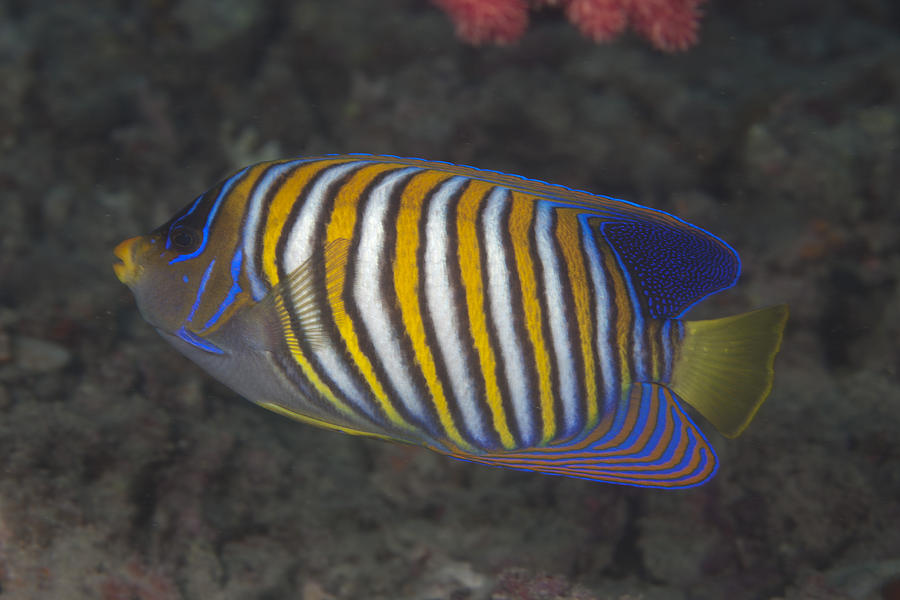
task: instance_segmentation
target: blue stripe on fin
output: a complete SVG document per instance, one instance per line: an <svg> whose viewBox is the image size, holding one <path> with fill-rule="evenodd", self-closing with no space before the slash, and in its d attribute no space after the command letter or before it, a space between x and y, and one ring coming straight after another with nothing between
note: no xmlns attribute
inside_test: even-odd
<svg viewBox="0 0 900 600"><path fill-rule="evenodd" d="M716 456L706 437L681 408L675 395L662 385L649 383L633 384L630 393L623 396L613 415L608 415L592 435L578 442L477 455L455 452L447 454L462 460L483 464L632 486L676 489L692 487L705 483L715 474L718 464ZM620 427L623 421L635 428L623 436ZM619 431L610 437L609 431Z"/></svg>
<svg viewBox="0 0 900 600"><path fill-rule="evenodd" d="M221 355L225 353L222 349L183 327L176 332L177 336L184 341L206 352Z"/></svg>

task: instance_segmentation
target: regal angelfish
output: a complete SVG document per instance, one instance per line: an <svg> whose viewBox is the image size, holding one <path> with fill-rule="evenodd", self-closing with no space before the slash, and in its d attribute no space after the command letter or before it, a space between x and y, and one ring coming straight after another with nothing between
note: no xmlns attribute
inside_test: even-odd
<svg viewBox="0 0 900 600"><path fill-rule="evenodd" d="M629 485L680 488L704 483L716 472L717 460L709 441L684 410L688 403L728 438L742 433L772 388L773 365L789 311L782 305L717 320L685 321L680 317L699 300L735 284L741 267L738 256L726 242L665 212L515 176L442 163L383 156L345 155L275 161L250 166L219 183L154 232L125 241L116 248L115 274L132 289L143 317L176 348L241 395L273 411L325 428L417 444L468 461Z"/></svg>

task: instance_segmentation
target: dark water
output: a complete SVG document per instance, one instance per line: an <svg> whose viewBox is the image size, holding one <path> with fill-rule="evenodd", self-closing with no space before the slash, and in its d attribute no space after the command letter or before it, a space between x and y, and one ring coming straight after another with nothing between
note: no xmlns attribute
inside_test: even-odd
<svg viewBox="0 0 900 600"><path fill-rule="evenodd" d="M442 13L423 0L246 1L54 2L0 1L0 572L0 598L92 599L253 598L513 599L702 598L897 599L900 591L900 9L894 0L708 3L699 45L685 54L662 54L630 35L608 46L591 44L555 12L540 13L521 42L506 48L464 46ZM745 274L737 287L704 303L696 314L721 315L786 300L793 310L772 396L744 436L728 443L717 439L722 466L711 484L679 493L625 488L461 464L424 451L339 435L292 423L239 399L179 357L140 319L129 293L113 277L111 249L120 240L152 229L223 175L258 159L333 152L369 152L428 157L518 173L664 208L725 238L742 254Z"/></svg>

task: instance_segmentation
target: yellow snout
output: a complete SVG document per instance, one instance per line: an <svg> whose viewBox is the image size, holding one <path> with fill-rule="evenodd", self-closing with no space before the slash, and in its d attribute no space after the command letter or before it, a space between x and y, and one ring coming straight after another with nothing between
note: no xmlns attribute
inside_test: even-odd
<svg viewBox="0 0 900 600"><path fill-rule="evenodd" d="M112 265L118 279L123 283L130 286L136 279L139 273L139 268L134 260L135 247L141 239L140 237L134 237L120 243L114 250L114 254L118 261Z"/></svg>

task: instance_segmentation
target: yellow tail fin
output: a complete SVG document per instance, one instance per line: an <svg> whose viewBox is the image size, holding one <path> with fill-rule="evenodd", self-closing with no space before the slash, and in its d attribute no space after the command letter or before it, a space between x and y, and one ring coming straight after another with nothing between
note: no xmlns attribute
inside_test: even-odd
<svg viewBox="0 0 900 600"><path fill-rule="evenodd" d="M788 315L788 305L778 305L734 316L711 320L685 322L685 334L674 364L671 381L668 385L681 399L698 410L721 433L727 437L737 437L747 426L772 389L774 359L779 349Z"/></svg>

